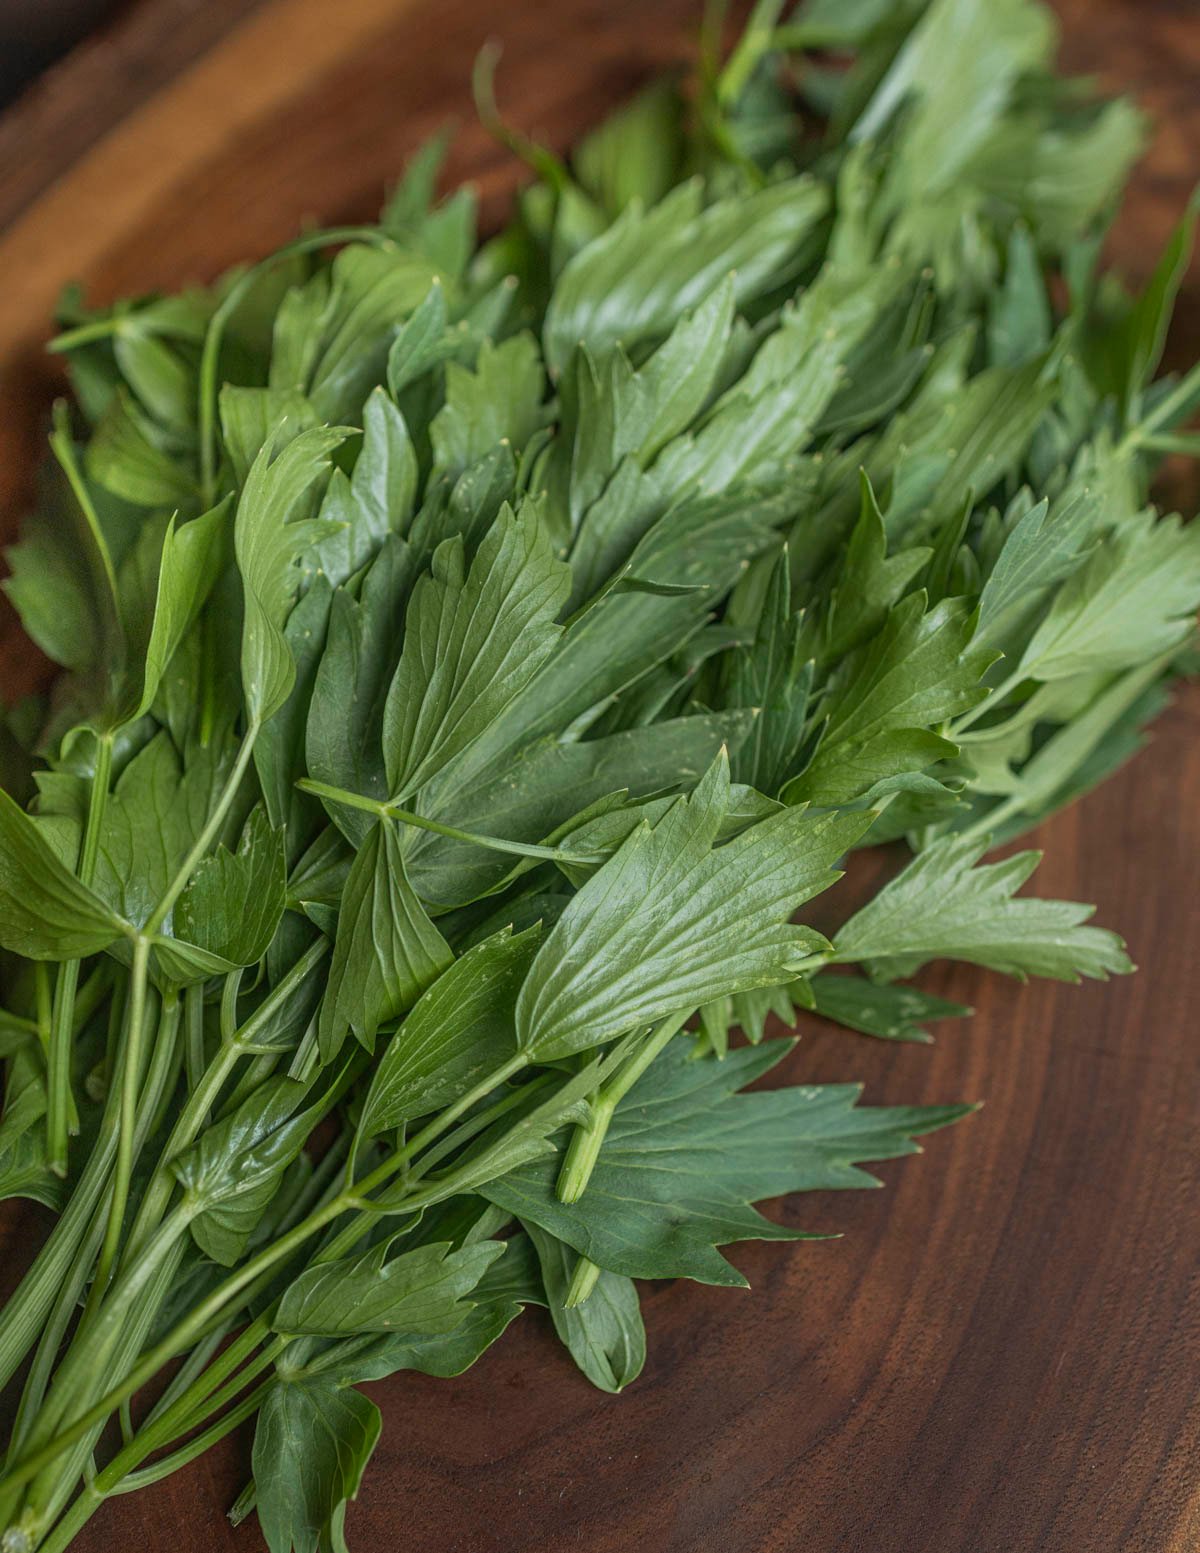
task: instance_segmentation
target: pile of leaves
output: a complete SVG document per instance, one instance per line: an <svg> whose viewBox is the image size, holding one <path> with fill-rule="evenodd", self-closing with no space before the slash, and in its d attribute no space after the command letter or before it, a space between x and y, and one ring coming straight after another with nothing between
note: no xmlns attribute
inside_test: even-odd
<svg viewBox="0 0 1200 1553"><path fill-rule="evenodd" d="M857 1033L909 1041L955 1008L902 983L932 959L1065 979L1128 971L1123 945L1080 905L1019 895L1037 855L983 856L1094 786L1136 750L1187 650L1200 593L1200 530L1151 507L1148 486L1164 454L1193 453L1200 375L1154 380L1193 221L1190 211L1142 296L1097 270L1099 247L1142 132L1136 113L1052 74L1053 24L1033 0L809 0L790 16L763 0L727 60L706 36L698 81L655 83L560 161L498 121L485 62L477 85L484 113L535 172L507 229L481 244L471 192L434 199L441 145L420 152L374 226L311 234L211 288L91 310L68 296L60 320L75 402L57 409L41 500L9 557L8 596L60 673L47 700L6 715L0 800L1 1190L56 1209L54 1228L0 1317L0 1381L28 1362L0 1490L4 1553L60 1552L106 1498L156 1481L256 1414L252 1482L233 1513L256 1511L271 1553L344 1549L344 1517L381 1427L359 1384L406 1368L449 1377L473 1363L527 1304L542 1305L586 1376L614 1392L636 1376L646 1349L634 1278L743 1282L718 1248L745 1239L800 1239L752 1206L782 1193L873 1185L860 1163L901 1155L968 1108L862 1106L854 1084L745 1090L791 1048L766 1027L811 1008ZM859 911L821 906L829 937L793 920L855 848L903 837L913 858Z"/></svg>

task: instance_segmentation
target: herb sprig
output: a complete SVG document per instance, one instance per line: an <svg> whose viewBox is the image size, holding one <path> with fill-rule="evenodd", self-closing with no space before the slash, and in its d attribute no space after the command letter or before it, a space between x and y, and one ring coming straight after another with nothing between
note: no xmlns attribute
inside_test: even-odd
<svg viewBox="0 0 1200 1553"><path fill-rule="evenodd" d="M335 1551L382 1421L356 1385L406 1368L448 1377L468 1367L528 1304L541 1304L584 1374L611 1392L635 1379L646 1351L634 1277L743 1282L719 1248L744 1239L801 1239L753 1207L776 1194L873 1185L863 1163L903 1155L970 1106L869 1107L850 1084L745 1091L791 1048L766 1027L805 1008L878 1039L926 1040L925 1023L970 1012L901 983L936 958L1067 980L1129 971L1123 944L1081 905L1018 895L1038 855L985 856L1100 781L1136 750L1187 648L1200 595L1200 529L1154 511L1149 485L1164 453L1193 454L1200 376L1154 378L1196 214L1189 211L1142 296L1097 271L1099 242L1141 138L1137 113L1054 77L1049 17L1033 0L934 0L907 6L762 0L726 63L707 28L697 93L656 83L560 161L499 121L486 58L477 79L485 116L535 173L508 228L480 243L470 190L434 199L442 142L419 152L376 225L313 233L207 290L60 311L75 403L56 407L43 497L9 556L8 590L32 638L62 669L47 699L7 714L0 812L1 1196L34 1196L58 1213L50 1236L0 1317L0 1382L30 1359L0 1485L4 1553L60 1553L108 1497L157 1482L255 1415L254 1476L233 1517L256 1511L271 1553ZM848 850L901 837L913 860L828 936L792 918L835 882ZM159 1399L135 1422L132 1399L177 1359Z"/></svg>

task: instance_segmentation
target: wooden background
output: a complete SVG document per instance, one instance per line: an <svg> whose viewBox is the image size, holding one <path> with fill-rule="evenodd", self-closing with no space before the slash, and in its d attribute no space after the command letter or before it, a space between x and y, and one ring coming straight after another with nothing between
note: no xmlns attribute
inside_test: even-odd
<svg viewBox="0 0 1200 1553"><path fill-rule="evenodd" d="M930 978L931 987L978 1008L970 1024L943 1026L935 1048L889 1047L807 1021L787 1079L864 1079L874 1102L987 1100L978 1117L929 1141L926 1158L883 1166L887 1192L813 1195L777 1213L812 1230L845 1230L845 1240L794 1249L750 1245L733 1253L755 1287L748 1296L681 1283L647 1291L650 1358L643 1378L620 1400L591 1391L532 1312L467 1376L449 1383L402 1375L372 1389L385 1408L385 1433L348 1526L355 1553L486 1553L1193 1553L1200 1545L1200 1051L1195 1025L1199 972L1200 694L1188 690L1158 726L1152 749L1104 789L1044 828L1039 892L1098 902L1101 920L1126 932L1141 974L1108 987L1023 986L966 970ZM0 120L0 529L10 535L39 450L38 426L54 377L39 349L59 287L78 277L93 300L204 277L283 242L305 221L369 216L409 150L451 115L464 123L451 174L477 180L493 218L502 215L515 169L471 122L468 64L486 36L502 37L501 102L521 126L562 146L650 71L691 51L695 0L402 0L142 0L48 75ZM1060 0L1067 63L1137 95L1158 125L1113 246L1130 275L1145 276L1200 169L1200 13L1190 0ZM261 1546L253 1522L234 1534L222 1514L248 1471L244 1436L149 1492L113 1502L78 1542L82 1553L136 1545L150 1553L219 1553ZM10 698L44 673L6 613L0 624L3 689ZM11 1279L37 1231L36 1210L0 1216L0 1265ZM1192 278L1170 349L1178 363L1200 337L1200 287Z"/></svg>

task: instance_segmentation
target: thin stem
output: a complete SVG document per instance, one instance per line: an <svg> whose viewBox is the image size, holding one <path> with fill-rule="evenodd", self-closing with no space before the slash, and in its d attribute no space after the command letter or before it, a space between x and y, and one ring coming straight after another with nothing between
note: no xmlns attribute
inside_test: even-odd
<svg viewBox="0 0 1200 1553"><path fill-rule="evenodd" d="M273 1377L269 1377L219 1419L185 1445L148 1467L117 1480L120 1485L106 1491L109 1493L124 1494L152 1485L187 1465L242 1424L258 1410L275 1381ZM98 1474L97 1487L107 1478L108 1468Z"/></svg>
<svg viewBox="0 0 1200 1553"><path fill-rule="evenodd" d="M52 1375L54 1363L93 1266L104 1235L105 1217L102 1211L96 1216L59 1292L42 1334L24 1388L10 1440L10 1450L15 1452L29 1435L40 1412ZM173 1086L176 1025L176 1009L168 1008L165 1014L139 1109L138 1135L135 1139L135 1152L139 1151L152 1128L151 1117ZM90 1300L84 1320L95 1311Z"/></svg>
<svg viewBox="0 0 1200 1553"><path fill-rule="evenodd" d="M81 961L74 959L62 964L59 969L47 1055L47 1130L49 1167L58 1175L65 1176L68 1162L68 1134L79 1127L71 1087L71 1061L73 1045L74 1011ZM77 876L82 884L90 886L93 880L110 784L113 747L111 734L97 739L95 767L91 782L87 817L77 869Z"/></svg>
<svg viewBox="0 0 1200 1553"><path fill-rule="evenodd" d="M390 800L377 800L317 781L305 778L296 783L300 789L328 801L390 819L458 841L513 855L583 865L594 865L606 861L608 853L582 852L537 844L519 842L464 830L433 820L406 809Z"/></svg>
<svg viewBox="0 0 1200 1553"><path fill-rule="evenodd" d="M131 1232L127 1256L135 1255L167 1209L175 1184L170 1164L194 1139L204 1126L232 1070L251 1045L258 1032L328 951L328 941L321 937L302 955L227 1042L223 1041L196 1084L190 1085L188 1099L164 1145Z"/></svg>
<svg viewBox="0 0 1200 1553"><path fill-rule="evenodd" d="M133 1167L133 1150L144 1031L149 949L149 939L140 934L134 945L125 1041L121 1069L119 1126L116 1163L106 1232L93 1285L93 1298L105 1288L114 1265L119 1247Z"/></svg>
<svg viewBox="0 0 1200 1553"><path fill-rule="evenodd" d="M0 1387L9 1381L42 1328L47 1315L72 1272L95 1211L102 1198L116 1150L119 1098L114 1089L106 1101L99 1134L74 1192L52 1231L0 1316ZM95 1251L87 1259L89 1267Z"/></svg>
<svg viewBox="0 0 1200 1553"><path fill-rule="evenodd" d="M954 721L950 728L950 738L955 739L975 723L986 712L995 709L1021 683L1030 676L1030 669L1019 665L1000 684L990 691L987 697Z"/></svg>
<svg viewBox="0 0 1200 1553"><path fill-rule="evenodd" d="M44 1444L10 1466L3 1485L10 1491L42 1472L111 1415L125 1399L134 1395L162 1366L206 1333L212 1323L242 1294L347 1210L364 1207L364 1194L387 1181L404 1161L393 1156L351 1189L345 1189L251 1259L216 1288L128 1371L125 1378ZM524 1053L519 1053L489 1075L415 1137L405 1153L411 1153L446 1131L457 1117L529 1062ZM461 1180L452 1173L388 1208L394 1211L415 1212L460 1188ZM351 1243L369 1227L370 1219L364 1212L322 1251L322 1261L340 1254L339 1242L349 1239ZM158 1243L175 1228L169 1219L155 1237ZM186 1200L176 1212L185 1226L190 1211ZM620 1062L624 1049L624 1042L611 1054ZM606 1063L597 1063L597 1078L606 1072ZM130 1271L136 1286L138 1270ZM564 1088L572 1089L576 1082L572 1079Z"/></svg>
<svg viewBox="0 0 1200 1553"><path fill-rule="evenodd" d="M1117 448L1117 453L1124 453L1145 443L1148 437L1164 425L1170 423L1187 410L1190 404L1200 393L1200 363L1197 363L1154 408L1141 422L1131 428Z"/></svg>
<svg viewBox="0 0 1200 1553"><path fill-rule="evenodd" d="M589 1119L577 1126L563 1162L556 1188L557 1195L563 1203L574 1203L582 1196L589 1182L618 1104L685 1024L692 1010L687 1009L664 1019L649 1035L644 1043L612 1077L600 1087L589 1103Z"/></svg>
<svg viewBox="0 0 1200 1553"><path fill-rule="evenodd" d="M4 1481L5 1488L15 1487L35 1476L112 1414L126 1398L134 1395L160 1369L200 1335L214 1316L219 1315L237 1296L267 1270L280 1263L354 1203L342 1194L245 1264L206 1297L129 1371L125 1378L70 1423L57 1436L9 1468Z"/></svg>
<svg viewBox="0 0 1200 1553"><path fill-rule="evenodd" d="M554 1073L547 1072L512 1090L493 1104L470 1118L452 1132L445 1136L425 1153L410 1172L407 1179L412 1183L420 1180L441 1161L505 1114L554 1082Z"/></svg>
<svg viewBox="0 0 1200 1553"><path fill-rule="evenodd" d="M204 986L202 982L194 982L187 987L184 995L185 1017L185 1069L189 1094L197 1088L207 1065L205 1055L204 1032Z"/></svg>
<svg viewBox="0 0 1200 1553"><path fill-rule="evenodd" d="M87 344L108 338L119 332L127 317L123 312L92 320L63 332L48 342L45 348L52 353L63 353Z"/></svg>
<svg viewBox="0 0 1200 1553"><path fill-rule="evenodd" d="M198 864L205 856L218 833L240 786L253 752L254 743L259 730L257 724L251 723L243 736L236 760L219 797L206 822L164 894L144 925L140 937L148 941L158 932Z"/></svg>

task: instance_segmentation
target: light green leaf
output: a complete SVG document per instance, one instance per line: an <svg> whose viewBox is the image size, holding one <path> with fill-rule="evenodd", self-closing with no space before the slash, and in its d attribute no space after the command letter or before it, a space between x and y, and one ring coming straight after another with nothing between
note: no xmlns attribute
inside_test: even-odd
<svg viewBox="0 0 1200 1553"><path fill-rule="evenodd" d="M451 962L452 954L410 886L395 825L382 820L372 828L359 850L344 888L326 994L322 1005L319 1030L322 1057L327 1063L340 1047L348 1029L371 1051L377 1029L406 1011Z"/></svg>
<svg viewBox="0 0 1200 1553"><path fill-rule="evenodd" d="M473 371L453 361L446 366L446 400L429 427L436 469L456 476L504 440L518 451L525 446L539 424L544 375L536 341L528 334L517 335L496 345L484 339Z"/></svg>
<svg viewBox="0 0 1200 1553"><path fill-rule="evenodd" d="M370 1137L450 1104L516 1053L514 1010L517 994L541 938L540 929L535 926L515 935L507 928L468 949L424 991L384 1048L363 1107L359 1130L362 1137Z"/></svg>
<svg viewBox="0 0 1200 1553"><path fill-rule="evenodd" d="M1095 908L1070 902L1013 897L1035 869L1041 854L1027 851L997 863L976 866L987 844L969 837L947 837L924 850L836 934L834 960L865 963L883 979L911 975L929 960L943 958L970 961L1023 979L1031 973L1068 981L1126 973L1132 968L1120 939L1109 931L1084 925Z"/></svg>
<svg viewBox="0 0 1200 1553"><path fill-rule="evenodd" d="M228 1115L207 1129L188 1150L171 1161L171 1170L183 1188L194 1213L190 1226L194 1239L207 1256L227 1267L236 1263L282 1181L284 1173L297 1157L318 1117L311 1110L299 1111L306 1094L305 1086L289 1078L268 1078Z"/></svg>
<svg viewBox="0 0 1200 1553"><path fill-rule="evenodd" d="M282 917L286 895L286 870L283 829L273 829L264 808L255 807L243 829L236 854L222 847L199 864L173 909L173 935L235 966L254 965L267 950Z"/></svg>
<svg viewBox="0 0 1200 1553"><path fill-rule="evenodd" d="M366 1332L441 1333L452 1331L472 1309L466 1299L492 1263L505 1252L503 1242L487 1240L454 1250L448 1242L419 1246L389 1257L392 1241L381 1243L357 1257L318 1263L301 1273L287 1288L272 1322L275 1331L291 1335L333 1336Z"/></svg>
<svg viewBox="0 0 1200 1553"><path fill-rule="evenodd" d="M222 438L239 487L244 485L250 470L262 449L270 443L277 455L287 442L317 426L317 417L306 396L293 388L254 388L225 384L221 390L219 400Z"/></svg>
<svg viewBox="0 0 1200 1553"><path fill-rule="evenodd" d="M517 517L505 506L467 571L461 539L445 541L435 553L432 573L416 583L407 614L404 647L386 702L383 727L384 749L391 795L399 801L417 791L494 722L546 659L561 634L555 620L569 589L569 572L555 557L535 508L527 502Z"/></svg>
<svg viewBox="0 0 1200 1553"><path fill-rule="evenodd" d="M283 630L301 578L294 564L306 547L331 530L330 525L299 515L313 490L330 469L329 456L348 434L340 428L323 427L299 434L272 459L273 444L265 445L254 460L239 501L234 530L235 552L244 587L245 603L242 644L242 676L248 717L256 726L267 720L286 700L295 679L295 664Z"/></svg>
<svg viewBox="0 0 1200 1553"><path fill-rule="evenodd" d="M803 902L835 882L834 864L866 826L863 816L811 816L800 810L784 810L748 828L722 847L713 848L729 803L728 761L721 755L692 795L680 796L657 825L640 827L576 894L539 951L517 1001L517 1043L533 1060L546 1061L581 1051L672 1013L687 1011L724 994L784 982L824 940L809 930L789 925L789 917Z"/></svg>
<svg viewBox="0 0 1200 1553"><path fill-rule="evenodd" d="M1044 600L1048 590L1081 564L1094 537L1098 506L1083 495L1073 495L1054 504L1053 510L1045 499L1029 508L1010 531L982 591L975 645L999 647L1012 640L1035 607Z"/></svg>
<svg viewBox="0 0 1200 1553"><path fill-rule="evenodd" d="M730 274L739 306L785 278L794 268L801 243L827 209L828 198L823 186L805 177L785 181L745 197L720 200L703 207L701 185L695 180L681 185L648 212L637 201L628 205L612 226L571 258L560 277L544 321L545 358L553 372L562 370L579 341L585 341L598 360L619 342L629 351L668 334L678 318L697 307Z"/></svg>
<svg viewBox="0 0 1200 1553"><path fill-rule="evenodd" d="M1130 521L1098 546L1088 563L1067 580L1029 642L1020 664L1023 674L1043 680L1054 680L1083 673L1125 669L1152 658L1181 643L1192 629L1200 597L1200 525L1183 526L1176 517L1157 520L1151 510Z"/></svg>
<svg viewBox="0 0 1200 1553"><path fill-rule="evenodd" d="M978 704L988 694L979 681L993 655L971 647L974 620L962 600L945 600L926 613L924 595L915 593L896 606L877 635L839 664L830 679L820 711L825 720L821 739L810 765L785 787L786 802L807 801L824 805L846 804L863 795L882 778L920 770L954 753L956 747L934 729L945 720Z"/></svg>

